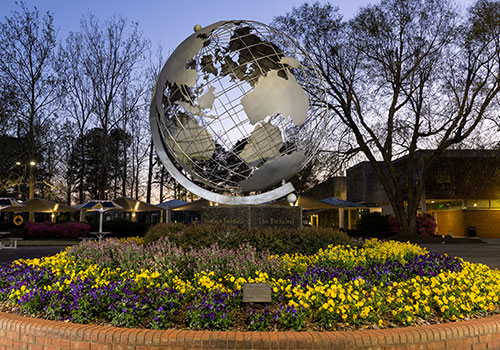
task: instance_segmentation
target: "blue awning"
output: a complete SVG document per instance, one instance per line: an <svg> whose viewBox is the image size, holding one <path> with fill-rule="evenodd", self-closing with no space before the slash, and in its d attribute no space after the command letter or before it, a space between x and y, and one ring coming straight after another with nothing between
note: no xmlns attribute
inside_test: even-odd
<svg viewBox="0 0 500 350"><path fill-rule="evenodd" d="M320 201L334 206L340 208L363 208L368 207L368 206L361 204L347 201L343 200L333 197L328 197L323 199Z"/></svg>

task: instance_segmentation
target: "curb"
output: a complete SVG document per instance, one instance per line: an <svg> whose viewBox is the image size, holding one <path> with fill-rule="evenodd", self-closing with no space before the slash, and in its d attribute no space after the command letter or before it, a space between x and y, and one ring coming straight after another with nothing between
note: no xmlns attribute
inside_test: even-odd
<svg viewBox="0 0 500 350"><path fill-rule="evenodd" d="M83 325L25 317L0 312L0 350L121 350L212 349L385 349L390 350L403 349L407 350L420 349L500 349L500 315L474 320L435 325L376 330L338 331L334 332L271 332L160 330L152 330L101 326Z"/></svg>

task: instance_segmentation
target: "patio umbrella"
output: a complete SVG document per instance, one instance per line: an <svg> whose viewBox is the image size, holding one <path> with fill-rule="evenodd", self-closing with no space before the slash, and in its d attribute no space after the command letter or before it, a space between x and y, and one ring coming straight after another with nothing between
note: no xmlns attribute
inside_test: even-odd
<svg viewBox="0 0 500 350"><path fill-rule="evenodd" d="M157 206L162 208L161 217L160 221L163 222L169 223L171 222L172 214L172 210L176 208L184 205L188 203L187 202L177 199L174 199L160 203L155 206Z"/></svg>
<svg viewBox="0 0 500 350"><path fill-rule="evenodd" d="M156 205L160 207L163 209L168 209L166 210L173 209L174 209L183 205L187 204L187 202L177 199L171 199L173 200L166 201Z"/></svg>
<svg viewBox="0 0 500 350"><path fill-rule="evenodd" d="M24 202L22 207L15 207L13 206L5 209L4 211L9 212L17 212L44 213L50 213L53 221L55 220L55 212L71 212L78 211L78 209L72 208L66 205L45 199L39 198L32 198Z"/></svg>
<svg viewBox="0 0 500 350"><path fill-rule="evenodd" d="M201 208L205 207L209 207L211 205L209 201L205 199L201 199L191 202L190 202L184 205L179 206L173 209L175 211L201 211Z"/></svg>
<svg viewBox="0 0 500 350"><path fill-rule="evenodd" d="M11 207L22 207L25 205L12 198L7 198L3 197L5 198L0 198L0 211Z"/></svg>
<svg viewBox="0 0 500 350"><path fill-rule="evenodd" d="M14 212L12 211L29 212L47 213L64 212L71 212L78 211L78 209L73 208L66 205L45 199L39 198L32 198L24 202L22 207L17 207L13 206L6 209L5 211Z"/></svg>
<svg viewBox="0 0 500 350"><path fill-rule="evenodd" d="M124 209L122 207L111 200L94 200L80 206L80 210L92 211L96 211L100 213L99 230L99 232L102 232L102 228L103 214L104 212L114 210L120 210Z"/></svg>
<svg viewBox="0 0 500 350"><path fill-rule="evenodd" d="M163 209L164 208L159 207L159 206L127 197L121 197L112 201L114 201L114 202L122 207L124 211L142 212L147 211L159 211Z"/></svg>
<svg viewBox="0 0 500 350"><path fill-rule="evenodd" d="M136 213L141 212L155 212L163 210L163 208L151 204L146 202L141 201L128 197L122 197L112 200L117 204L123 207L123 211L132 213L132 221L137 221Z"/></svg>

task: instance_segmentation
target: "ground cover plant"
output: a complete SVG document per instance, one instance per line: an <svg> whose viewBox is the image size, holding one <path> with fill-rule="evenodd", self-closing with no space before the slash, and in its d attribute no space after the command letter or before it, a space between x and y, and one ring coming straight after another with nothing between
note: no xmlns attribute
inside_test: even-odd
<svg viewBox="0 0 500 350"><path fill-rule="evenodd" d="M0 267L0 309L57 320L131 327L144 327L156 329L179 328L218 330L235 329L262 330L326 330L393 327L451 321L483 316L499 312L500 272L481 264L474 264L444 255L433 254L416 245L392 241L369 240L363 245L331 245L310 255L300 253L274 255L245 244L233 250L215 245L190 249L177 246L167 239L163 238L145 246L141 240L108 240L101 242L84 242L52 257L16 261ZM242 304L242 285L255 282L269 282L272 289L272 303L259 307Z"/></svg>

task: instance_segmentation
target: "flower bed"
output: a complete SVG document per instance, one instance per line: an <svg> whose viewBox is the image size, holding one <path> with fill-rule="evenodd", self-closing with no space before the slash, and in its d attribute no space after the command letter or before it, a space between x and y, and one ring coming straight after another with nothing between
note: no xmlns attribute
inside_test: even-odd
<svg viewBox="0 0 500 350"><path fill-rule="evenodd" d="M58 224L51 222L33 222L31 223L26 223L24 227L25 233L23 238L32 239L52 239L56 238L61 239L75 239L81 236L87 236L90 230L90 225L85 223L77 222L71 222Z"/></svg>
<svg viewBox="0 0 500 350"><path fill-rule="evenodd" d="M41 259L21 260L0 267L0 302L4 311L19 312L55 320L67 320L78 323L93 323L127 327L208 329L213 330L239 329L260 330L282 329L305 330L329 330L363 328L380 328L433 323L479 317L499 312L500 272L479 264L473 264L444 255L430 254L425 249L406 243L371 240L361 247L351 246L331 246L310 256L298 254L274 256L245 245L236 250L221 249L215 245L209 248L185 250L163 240L145 246L132 240L124 241L109 240L102 242L85 242L57 255ZM243 305L241 288L243 283L270 282L273 292L273 302L263 307Z"/></svg>

